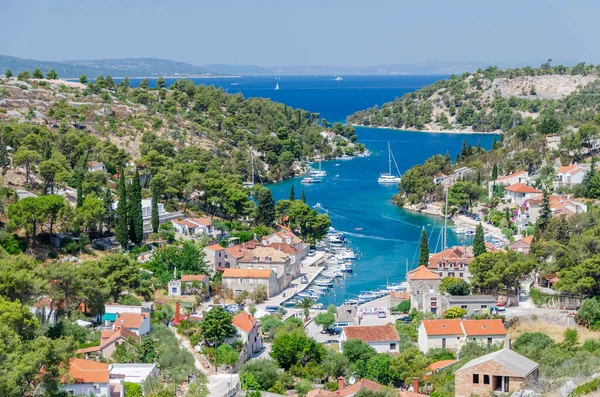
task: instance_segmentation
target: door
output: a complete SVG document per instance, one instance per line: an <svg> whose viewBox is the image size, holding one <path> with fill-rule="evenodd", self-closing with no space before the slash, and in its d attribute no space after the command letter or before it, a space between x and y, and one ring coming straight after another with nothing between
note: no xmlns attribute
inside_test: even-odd
<svg viewBox="0 0 600 397"><path fill-rule="evenodd" d="M442 348L446 348L446 338L442 338Z"/></svg>

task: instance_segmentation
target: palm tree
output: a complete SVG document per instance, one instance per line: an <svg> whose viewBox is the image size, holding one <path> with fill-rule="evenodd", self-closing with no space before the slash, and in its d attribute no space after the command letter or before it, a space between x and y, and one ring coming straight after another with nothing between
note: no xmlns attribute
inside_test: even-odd
<svg viewBox="0 0 600 397"><path fill-rule="evenodd" d="M306 321L308 320L310 313L310 308L315 304L315 300L312 298L308 297L304 297L298 302L297 306L303 309L305 320Z"/></svg>

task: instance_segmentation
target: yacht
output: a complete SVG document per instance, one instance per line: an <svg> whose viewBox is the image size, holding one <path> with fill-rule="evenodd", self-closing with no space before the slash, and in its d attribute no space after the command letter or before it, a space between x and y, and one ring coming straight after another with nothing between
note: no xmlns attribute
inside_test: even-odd
<svg viewBox="0 0 600 397"><path fill-rule="evenodd" d="M338 157L335 158L338 160L352 160L352 157L346 154L344 154Z"/></svg>
<svg viewBox="0 0 600 397"><path fill-rule="evenodd" d="M253 150L251 145L250 147L250 155L251 169L251 173L252 177L251 181L249 181L243 182L243 188L250 188L254 187L255 184L254 179L254 169Z"/></svg>
<svg viewBox="0 0 600 397"><path fill-rule="evenodd" d="M342 266L342 270L347 273L352 273L353 271L352 263L350 262L345 262Z"/></svg>
<svg viewBox="0 0 600 397"><path fill-rule="evenodd" d="M276 83L276 85L274 89L275 90L279 90L280 89L278 83Z"/></svg>
<svg viewBox="0 0 600 397"><path fill-rule="evenodd" d="M387 173L381 173L378 179L378 183L383 184L397 184L401 182L401 176L395 159L391 150L389 142L388 143L388 157L389 169ZM394 163L398 174L397 176L392 174L392 160Z"/></svg>
<svg viewBox="0 0 600 397"><path fill-rule="evenodd" d="M337 76L335 79L335 81L341 81L344 79L340 76Z"/></svg>
<svg viewBox="0 0 600 397"><path fill-rule="evenodd" d="M327 176L327 172L321 169L321 156L319 156L319 166L318 170L314 169L312 169L310 170L308 175L311 177L323 177Z"/></svg>
<svg viewBox="0 0 600 397"><path fill-rule="evenodd" d="M318 179L316 179L309 177L303 178L300 182L304 184L310 184L321 183L322 181Z"/></svg>

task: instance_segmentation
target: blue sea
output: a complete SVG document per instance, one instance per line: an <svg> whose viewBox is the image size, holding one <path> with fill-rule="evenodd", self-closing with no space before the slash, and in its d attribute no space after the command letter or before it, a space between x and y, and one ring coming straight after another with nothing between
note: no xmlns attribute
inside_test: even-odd
<svg viewBox="0 0 600 397"><path fill-rule="evenodd" d="M401 173L435 154L444 154L449 151L453 159L460 150L463 139L475 146L480 140L482 146L489 149L493 141L493 135L428 133L357 127L358 138L372 153L372 157L341 161L334 160L322 163L328 174L321 184L302 185L299 177L269 186L273 192L275 199L288 199L292 184L298 198L304 188L309 206L319 203L331 218L334 228L344 232L359 255L353 274L341 279L331 292L320 299L323 304L339 303L362 292L385 286L387 282L394 283L404 281L407 261L410 269L416 266L421 229L425 227L430 239L430 251L440 250L443 218L408 212L392 204L391 197L397 190L396 186L387 187L377 184L379 173L387 171L387 144L390 143ZM382 104L402 95L434 82L447 76L344 76L342 81L335 81L333 77L301 76L283 76L277 79L271 76L215 79L196 79L197 83L218 85L230 92L241 92L247 97L264 97L315 112L330 121L342 121L355 111ZM448 232L448 245L472 243L463 236L458 239L453 233ZM275 91L275 83L281 88Z"/></svg>

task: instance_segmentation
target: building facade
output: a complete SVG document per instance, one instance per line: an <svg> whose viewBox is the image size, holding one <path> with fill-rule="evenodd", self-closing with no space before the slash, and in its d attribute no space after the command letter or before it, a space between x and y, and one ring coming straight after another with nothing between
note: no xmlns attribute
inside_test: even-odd
<svg viewBox="0 0 600 397"><path fill-rule="evenodd" d="M343 328L339 339L340 347L340 351L342 351L343 343L348 340L354 339L358 339L366 343L377 351L377 353L399 353L399 346L400 342L398 333L395 326L391 325L382 325L378 326L349 326Z"/></svg>

